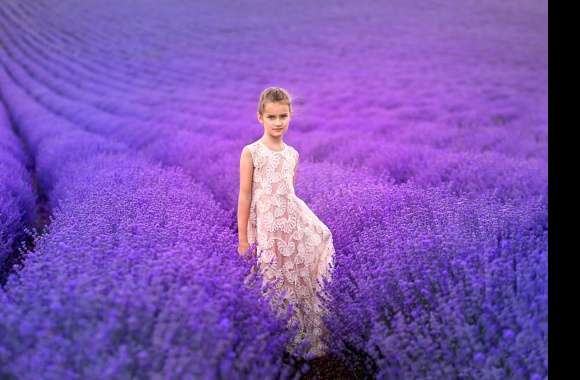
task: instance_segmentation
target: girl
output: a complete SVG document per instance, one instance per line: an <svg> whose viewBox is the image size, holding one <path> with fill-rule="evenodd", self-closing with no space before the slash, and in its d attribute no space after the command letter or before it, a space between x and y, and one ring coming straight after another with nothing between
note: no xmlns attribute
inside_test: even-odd
<svg viewBox="0 0 580 380"><path fill-rule="evenodd" d="M264 129L263 137L244 147L240 158L240 189L238 205L238 216L239 254L245 257L251 244L257 243L255 254L262 279L263 293L272 295L271 304L276 312L284 314L289 303L293 305L290 323L298 325L300 331L287 348L291 353L306 337L310 343L308 352L312 357L326 354L327 347L322 338L328 334L321 317L327 312L321 303L327 294L323 291L323 279L330 280L334 267L334 251L332 235L328 228L295 193L294 187L299 154L295 149L282 141L288 129L292 108L290 95L283 88L269 87L262 92L259 99L257 117Z"/></svg>

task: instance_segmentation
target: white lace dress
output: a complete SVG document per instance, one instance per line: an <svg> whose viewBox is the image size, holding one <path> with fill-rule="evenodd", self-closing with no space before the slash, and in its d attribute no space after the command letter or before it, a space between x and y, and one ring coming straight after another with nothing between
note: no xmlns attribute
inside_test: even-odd
<svg viewBox="0 0 580 380"><path fill-rule="evenodd" d="M276 312L284 313L289 301L294 305L291 323L298 323L299 333L287 348L291 351L306 337L310 343L309 352L315 356L322 356L328 351L321 337L329 333L321 319L327 310L322 303L329 298L323 287L323 279L330 281L335 264L334 259L334 249L331 231L294 192L293 178L299 155L294 148L283 143L283 149L279 151L272 150L259 140L247 146L252 155L254 169L251 207L247 228L250 246L257 241L257 265L264 285L273 284L275 292L263 294L272 294L272 305Z"/></svg>

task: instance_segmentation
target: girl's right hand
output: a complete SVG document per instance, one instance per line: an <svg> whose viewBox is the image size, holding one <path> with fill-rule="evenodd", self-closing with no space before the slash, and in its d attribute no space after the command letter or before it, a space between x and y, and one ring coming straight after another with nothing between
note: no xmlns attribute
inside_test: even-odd
<svg viewBox="0 0 580 380"><path fill-rule="evenodd" d="M240 242L238 246L238 252L243 258L247 257L247 252L250 246L251 245L247 242Z"/></svg>

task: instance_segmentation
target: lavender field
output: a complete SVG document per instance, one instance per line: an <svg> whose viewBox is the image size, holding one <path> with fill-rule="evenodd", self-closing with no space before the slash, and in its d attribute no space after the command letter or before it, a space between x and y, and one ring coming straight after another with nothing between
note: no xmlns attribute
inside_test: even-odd
<svg viewBox="0 0 580 380"><path fill-rule="evenodd" d="M2 286L0 293L0 379L313 379L318 363L287 359L283 351L293 332L270 309L258 287L243 284L252 264L237 254L237 205L240 156L243 146L260 138L263 131L255 116L259 93L268 86L282 86L293 95L293 119L284 141L301 152L295 191L333 232L337 266L328 289L331 299L326 322L332 334L327 363L340 363L350 375L329 374L330 378L401 379L547 379L548 263L547 134L547 1L403 0L253 2L165 0L1 0L0 5L0 258Z"/></svg>

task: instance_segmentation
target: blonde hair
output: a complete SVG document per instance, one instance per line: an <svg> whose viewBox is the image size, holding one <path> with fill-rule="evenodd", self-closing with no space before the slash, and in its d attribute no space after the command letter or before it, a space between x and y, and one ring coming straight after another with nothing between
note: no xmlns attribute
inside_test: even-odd
<svg viewBox="0 0 580 380"><path fill-rule="evenodd" d="M292 100L290 95L287 90L279 87L269 87L262 91L259 98L258 109L258 113L262 116L266 102L279 102L288 105L291 113L292 111Z"/></svg>

